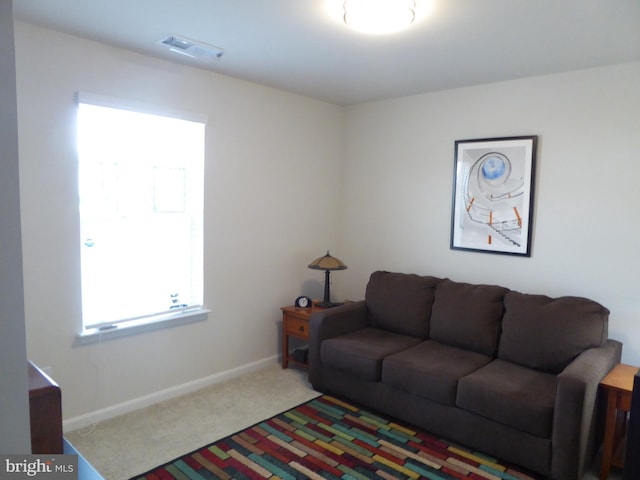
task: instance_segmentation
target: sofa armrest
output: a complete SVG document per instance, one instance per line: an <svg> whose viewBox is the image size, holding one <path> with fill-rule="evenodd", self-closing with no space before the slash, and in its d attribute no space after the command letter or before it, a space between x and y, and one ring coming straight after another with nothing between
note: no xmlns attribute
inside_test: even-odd
<svg viewBox="0 0 640 480"><path fill-rule="evenodd" d="M364 300L356 302L350 302L341 306L319 311L311 315L310 319L309 342L309 381L316 390L323 391L323 387L321 371L320 344L325 340L361 329L367 327L367 308Z"/></svg>
<svg viewBox="0 0 640 480"><path fill-rule="evenodd" d="M559 480L581 479L588 464L592 460L596 437L596 429L597 399L600 382L606 375L621 359L622 343L609 339L602 347L588 349L581 354L557 376L557 388L553 422L551 478Z"/></svg>

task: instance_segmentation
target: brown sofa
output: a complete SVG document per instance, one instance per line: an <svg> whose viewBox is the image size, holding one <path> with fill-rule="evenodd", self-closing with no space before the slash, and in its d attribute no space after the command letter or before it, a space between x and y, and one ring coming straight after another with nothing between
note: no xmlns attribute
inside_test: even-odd
<svg viewBox="0 0 640 480"><path fill-rule="evenodd" d="M608 309L593 301L576 297L551 298L541 295L523 294L498 286L468 284L427 276L379 271L372 274L366 288L365 299L313 314L310 319L309 380L316 390L339 395L452 440L547 476L553 480L580 480L594 453L598 386L602 378L620 361L622 346L620 342L608 339Z"/></svg>

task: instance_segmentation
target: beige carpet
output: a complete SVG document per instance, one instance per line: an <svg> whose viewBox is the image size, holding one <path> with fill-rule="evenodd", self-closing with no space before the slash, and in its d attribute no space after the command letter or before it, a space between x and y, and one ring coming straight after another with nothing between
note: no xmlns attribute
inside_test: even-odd
<svg viewBox="0 0 640 480"><path fill-rule="evenodd" d="M267 368L204 389L185 396L163 402L98 424L92 429L82 429L64 434L70 443L95 467L106 480L124 480L207 444L240 430L318 396L306 381L306 372L294 368L283 370L277 363Z"/></svg>
<svg viewBox="0 0 640 480"><path fill-rule="evenodd" d="M76 448L100 473L107 480L124 480L145 471L311 399L318 395L307 382L306 372L294 368L282 370L278 363L264 369L213 386L188 395L154 405L98 424L92 428L70 432L64 435ZM582 480L596 480L600 461L596 460L592 469ZM621 480L620 470L614 470L608 480Z"/></svg>

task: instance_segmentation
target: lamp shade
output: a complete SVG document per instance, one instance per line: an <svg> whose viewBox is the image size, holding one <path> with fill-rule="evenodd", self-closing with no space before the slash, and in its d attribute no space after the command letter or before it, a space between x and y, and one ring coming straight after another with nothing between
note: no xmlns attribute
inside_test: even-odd
<svg viewBox="0 0 640 480"><path fill-rule="evenodd" d="M322 270L343 270L348 268L343 262L336 258L330 255L329 251L327 251L326 255L317 258L311 262L307 267L311 269Z"/></svg>

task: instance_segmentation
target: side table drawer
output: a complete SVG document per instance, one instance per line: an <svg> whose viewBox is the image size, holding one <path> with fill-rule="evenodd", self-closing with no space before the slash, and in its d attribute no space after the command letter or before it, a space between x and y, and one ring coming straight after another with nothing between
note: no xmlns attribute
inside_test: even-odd
<svg viewBox="0 0 640 480"><path fill-rule="evenodd" d="M288 317L286 324L286 333L290 335L299 336L299 337L308 338L309 332L309 322L305 320L301 320L296 318Z"/></svg>

